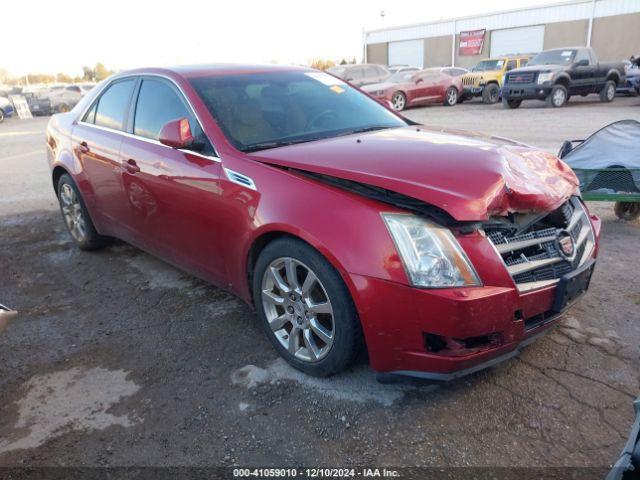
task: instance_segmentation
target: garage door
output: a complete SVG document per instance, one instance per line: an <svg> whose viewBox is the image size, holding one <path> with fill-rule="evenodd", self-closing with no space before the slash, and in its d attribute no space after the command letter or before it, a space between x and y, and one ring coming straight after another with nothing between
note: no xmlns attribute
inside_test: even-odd
<svg viewBox="0 0 640 480"><path fill-rule="evenodd" d="M414 67L423 68L424 56L424 41L422 40L415 40L394 42L390 42L388 48L388 59L389 65L408 65Z"/></svg>
<svg viewBox="0 0 640 480"><path fill-rule="evenodd" d="M490 53L491 57L495 57L508 54L536 53L543 50L544 32L544 25L539 26L525 27L500 30L495 30L491 32L491 44Z"/></svg>

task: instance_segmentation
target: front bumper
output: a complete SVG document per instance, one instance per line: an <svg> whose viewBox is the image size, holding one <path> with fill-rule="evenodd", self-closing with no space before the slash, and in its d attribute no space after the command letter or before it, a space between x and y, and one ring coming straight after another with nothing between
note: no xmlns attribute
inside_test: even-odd
<svg viewBox="0 0 640 480"><path fill-rule="evenodd" d="M493 273L484 286L449 289L420 289L375 278L351 274L350 279L355 292L354 297L365 335L371 367L380 374L383 380L390 375L405 375L439 381L452 380L494 365L515 356L526 346L554 325L563 312L555 309L557 284L526 292L519 292L505 269L504 273ZM482 242L477 238L463 246L474 264L489 261L495 253L482 247ZM599 219L593 219L596 247L591 255L596 256L600 227Z"/></svg>
<svg viewBox="0 0 640 480"><path fill-rule="evenodd" d="M510 100L524 100L533 99L544 100L550 94L552 87L551 83L537 84L529 83L531 84L505 84L501 91L503 99Z"/></svg>
<svg viewBox="0 0 640 480"><path fill-rule="evenodd" d="M481 96L484 89L484 85L479 85L477 86L467 86L463 87L463 98L472 98L474 97Z"/></svg>

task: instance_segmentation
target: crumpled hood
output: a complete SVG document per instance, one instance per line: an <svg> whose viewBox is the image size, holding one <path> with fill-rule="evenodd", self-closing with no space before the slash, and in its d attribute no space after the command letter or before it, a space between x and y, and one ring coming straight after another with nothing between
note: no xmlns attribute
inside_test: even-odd
<svg viewBox="0 0 640 480"><path fill-rule="evenodd" d="M550 211L558 207L576 191L579 184L572 170L554 155L505 139L420 126L396 128L364 134L352 135L256 152L252 157L257 161L331 176L382 188L420 200L443 209L458 221L482 221L494 215L505 215L511 212L528 213Z"/></svg>

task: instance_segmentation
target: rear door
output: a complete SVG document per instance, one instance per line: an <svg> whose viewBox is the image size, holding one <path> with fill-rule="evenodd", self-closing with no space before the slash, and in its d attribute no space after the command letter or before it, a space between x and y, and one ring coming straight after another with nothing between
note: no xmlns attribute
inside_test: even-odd
<svg viewBox="0 0 640 480"><path fill-rule="evenodd" d="M144 76L136 92L129 134L124 138L121 148L123 160L127 166L122 172L124 189L129 200L133 225L137 235L137 243L144 248L218 284L225 278L224 262L220 247L224 232L220 202L221 193L220 186L221 164L186 98L173 82L162 77ZM193 150L175 149L162 144L158 140L160 131L167 122L187 117L192 132L199 145Z"/></svg>
<svg viewBox="0 0 640 480"><path fill-rule="evenodd" d="M74 152L86 176L84 180L79 182L79 187L97 225L102 226L101 232L110 234L126 240L130 239L130 220L127 196L123 188L121 173L122 164L120 150L123 134L127 127L127 119L130 102L136 81L135 77L113 81L99 96L74 127L72 138Z"/></svg>

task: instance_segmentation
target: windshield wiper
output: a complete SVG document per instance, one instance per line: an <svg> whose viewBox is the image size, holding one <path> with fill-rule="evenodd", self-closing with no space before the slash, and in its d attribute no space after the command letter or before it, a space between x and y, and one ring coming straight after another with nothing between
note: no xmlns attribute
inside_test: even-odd
<svg viewBox="0 0 640 480"><path fill-rule="evenodd" d="M274 148L282 147L297 144L311 142L326 139L335 138L335 137L368 132L386 129L395 127L389 126L371 126L350 130L333 135L294 139L292 140L286 140L262 142L248 145L242 148L241 151L247 153Z"/></svg>
<svg viewBox="0 0 640 480"><path fill-rule="evenodd" d="M247 153L274 148L282 147L297 144L303 143L310 142L323 139L328 137L315 137L311 138L306 138L291 140L275 141L261 142L249 145L242 148L241 151Z"/></svg>

